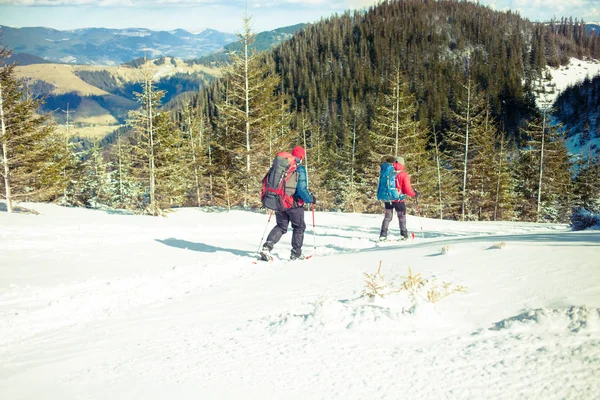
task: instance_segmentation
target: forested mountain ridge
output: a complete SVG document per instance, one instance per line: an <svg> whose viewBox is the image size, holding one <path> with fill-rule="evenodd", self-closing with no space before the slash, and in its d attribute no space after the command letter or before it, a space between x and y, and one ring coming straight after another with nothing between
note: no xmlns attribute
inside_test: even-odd
<svg viewBox="0 0 600 400"><path fill-rule="evenodd" d="M570 20L554 21L548 24L535 24L510 12L500 12L469 2L443 1L390 1L371 8L366 12L351 12L307 27L292 39L278 47L271 56L283 81L283 90L290 94L297 110L303 104L312 121L317 121L317 115L329 114L333 130L352 118L350 110L358 104L370 109L377 94L385 89L394 69L399 66L412 92L419 101L418 118L443 130L448 126L449 111L456 102L455 97L464 93L464 85L468 76L472 77L478 91L485 92L490 100L493 114L507 131L515 133L523 118L532 112L531 97L536 81L541 80L543 67L566 64L571 56L581 59L587 57L600 59L600 37L596 35L587 37L584 24Z"/></svg>

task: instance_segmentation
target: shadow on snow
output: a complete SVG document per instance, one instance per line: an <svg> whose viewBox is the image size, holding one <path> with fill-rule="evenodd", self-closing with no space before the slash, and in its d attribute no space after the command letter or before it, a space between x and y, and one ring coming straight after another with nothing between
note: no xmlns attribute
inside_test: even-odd
<svg viewBox="0 0 600 400"><path fill-rule="evenodd" d="M255 252L214 246L203 243L196 243L178 239L174 238L169 238L163 240L159 239L155 239L156 241L169 246L177 248L207 253L226 252L239 256L251 256L255 254Z"/></svg>

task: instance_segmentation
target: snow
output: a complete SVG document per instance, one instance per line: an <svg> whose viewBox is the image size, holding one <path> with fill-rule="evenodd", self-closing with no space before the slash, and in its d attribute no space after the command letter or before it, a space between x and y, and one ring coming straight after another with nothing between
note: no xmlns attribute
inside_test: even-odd
<svg viewBox="0 0 600 400"><path fill-rule="evenodd" d="M0 202L0 391L3 399L215 398L312 399L436 399L593 399L600 393L600 231L571 232L567 225L508 222L456 222L408 216L408 227L417 235L414 241L380 245L375 243L383 215L315 212L316 237L309 211L303 253L316 256L306 261L288 261L291 232L286 233L273 252L282 259L269 264L254 259L263 232L275 224L264 212L188 208L175 210L164 217L129 215L124 212L66 208L49 204L27 203L18 205L38 213L7 213ZM410 272L421 276L429 288L441 280L465 288L429 304L421 291L397 291ZM388 295L383 298L364 296L366 274L376 274L380 266ZM400 235L396 225L389 235Z"/></svg>
<svg viewBox="0 0 600 400"><path fill-rule="evenodd" d="M542 75L546 77L546 72L549 72L552 79L548 82L545 82L546 92L537 96L536 101L539 108L542 109L554 103L557 97L567 88L581 83L587 78L592 79L600 74L600 60L591 59L582 60L571 58L568 65L555 68L547 67ZM600 148L600 131L596 134L594 134L600 127L596 127L592 120L596 119L590 115L591 128L591 136L582 142L582 132L572 131L566 139L566 143L569 153L576 154L586 157L591 154L597 153Z"/></svg>
<svg viewBox="0 0 600 400"><path fill-rule="evenodd" d="M571 57L567 66L561 66L556 68L550 67L546 67L545 71L542 76L548 71L551 77L551 81L546 81L546 93L537 99L538 107L543 107L545 103L552 104L556 99L567 87L576 85L583 82L587 78L591 79L600 74L600 60L591 59L581 60Z"/></svg>

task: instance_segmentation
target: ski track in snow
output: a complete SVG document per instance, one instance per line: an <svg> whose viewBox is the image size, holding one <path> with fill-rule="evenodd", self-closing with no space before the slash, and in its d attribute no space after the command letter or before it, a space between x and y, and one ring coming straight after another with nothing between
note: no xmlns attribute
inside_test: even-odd
<svg viewBox="0 0 600 400"><path fill-rule="evenodd" d="M302 262L251 263L266 219L261 213L202 213L192 209L180 210L163 219L35 205L43 216L0 215L0 239L8 265L0 266L0 390L12 399L37 398L267 398L422 399L426 398L495 399L592 399L600 392L600 277L589 275L597 261L600 232L570 233L565 226L518 223L462 223L408 217L408 223L418 239L404 243L375 246L382 215L319 213L316 241L309 222L303 251L316 257ZM367 301L360 295L365 286L363 272L375 273L380 261L386 278L395 279L407 275L407 266L427 279L436 278L467 286L467 291L440 300L435 306L420 301L412 311L394 299ZM288 231L273 253L282 258L288 257L291 235ZM493 249L493 243L506 242L506 248Z"/></svg>

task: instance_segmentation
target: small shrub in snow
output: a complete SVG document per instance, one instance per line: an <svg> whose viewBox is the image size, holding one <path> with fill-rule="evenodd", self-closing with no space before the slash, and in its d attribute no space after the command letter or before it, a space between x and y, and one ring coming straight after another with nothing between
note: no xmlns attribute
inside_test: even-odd
<svg viewBox="0 0 600 400"><path fill-rule="evenodd" d="M591 212L582 207L576 207L573 211L570 217L571 226L574 231L584 230L593 227L600 228L600 215Z"/></svg>
<svg viewBox="0 0 600 400"><path fill-rule="evenodd" d="M408 268L409 273L407 277L402 277L406 280L401 284L401 290L405 290L409 292L410 295L414 298L418 292L425 284L420 273L413 275L411 268Z"/></svg>
<svg viewBox="0 0 600 400"><path fill-rule="evenodd" d="M439 283L436 279L430 280L424 280L420 273L414 274L409 266L407 276L401 277L402 281L399 285L387 282L381 273L381 260L377 273L373 274L363 273L367 278L365 282L367 287L363 291L363 295L372 299L389 297L405 292L408 294L413 307L422 299L430 303L435 303L441 299L455 292L465 292L466 288L461 285L456 285L446 282Z"/></svg>
<svg viewBox="0 0 600 400"><path fill-rule="evenodd" d="M386 294L390 293L390 285L381 274L381 260L377 272L373 274L363 273L366 278L365 282L366 288L363 292L364 295L370 297L379 297L384 298Z"/></svg>
<svg viewBox="0 0 600 400"><path fill-rule="evenodd" d="M450 250L450 246L448 245L446 245L441 248L441 254L448 254Z"/></svg>
<svg viewBox="0 0 600 400"><path fill-rule="evenodd" d="M506 243L504 242L497 242L499 243L494 243L492 247L494 249L501 249L505 247L506 245Z"/></svg>

